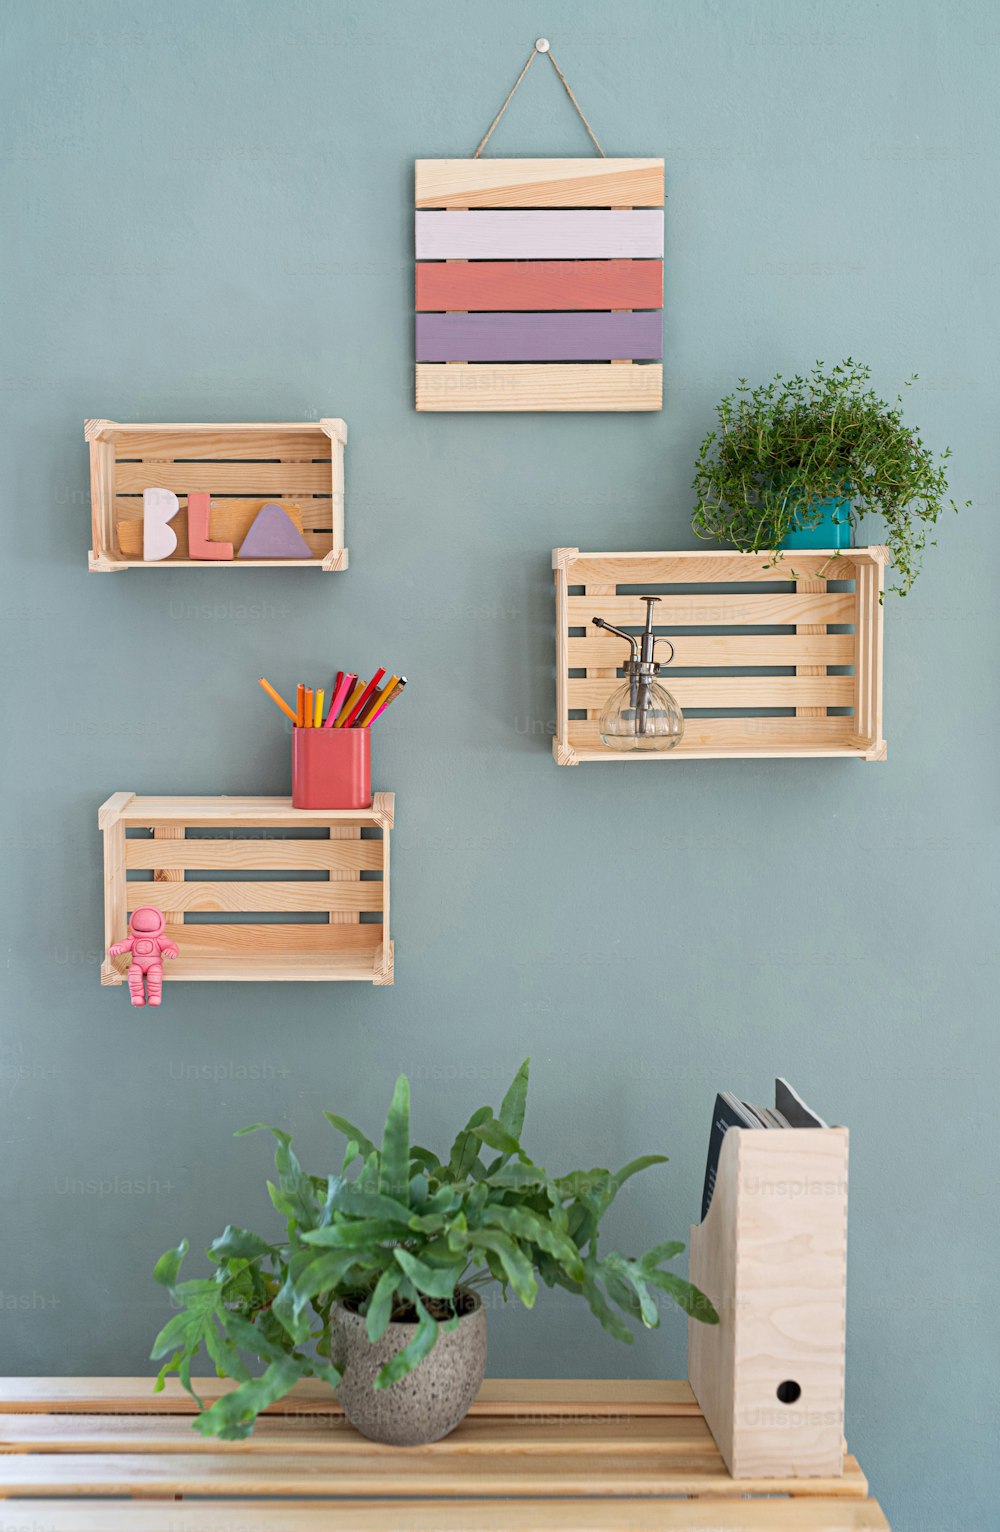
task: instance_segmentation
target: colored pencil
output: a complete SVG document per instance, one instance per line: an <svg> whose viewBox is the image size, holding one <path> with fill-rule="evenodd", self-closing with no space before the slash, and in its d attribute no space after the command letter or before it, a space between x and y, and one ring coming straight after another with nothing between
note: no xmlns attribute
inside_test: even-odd
<svg viewBox="0 0 1000 1532"><path fill-rule="evenodd" d="M356 722L356 726L364 726L378 709L381 704L392 692L398 683L398 676L392 675L386 683L370 697L364 708L361 712Z"/></svg>
<svg viewBox="0 0 1000 1532"><path fill-rule="evenodd" d="M351 692L343 706L337 718L334 726L340 728L344 726L344 722L364 688L364 682L358 679L355 683Z"/></svg>
<svg viewBox="0 0 1000 1532"><path fill-rule="evenodd" d="M299 728L304 727L305 723L305 688L303 683L299 683L297 687L296 718L296 723Z"/></svg>
<svg viewBox="0 0 1000 1532"><path fill-rule="evenodd" d="M313 689L306 686L304 696L304 717L303 721L305 729L313 727Z"/></svg>
<svg viewBox="0 0 1000 1532"><path fill-rule="evenodd" d="M296 714L275 689L270 684L265 678L261 677L259 681L260 686L264 689L271 698L289 718L294 725L297 721Z"/></svg>
<svg viewBox="0 0 1000 1532"><path fill-rule="evenodd" d="M386 695L374 713L370 715L365 726L370 727L392 702L401 694L407 683L407 677L399 677L396 685L391 692L386 688Z"/></svg>
<svg viewBox="0 0 1000 1532"><path fill-rule="evenodd" d="M350 712L346 718L343 726L349 728L355 725L363 709L386 674L384 667L380 667L375 673Z"/></svg>
<svg viewBox="0 0 1000 1532"><path fill-rule="evenodd" d="M331 699L329 712L324 726L329 728L334 726L345 701L358 678L355 673L337 673L340 677Z"/></svg>
<svg viewBox="0 0 1000 1532"><path fill-rule="evenodd" d="M323 706L325 691L321 688L316 691L314 706L314 720L313 727L320 728L322 724L323 712Z"/></svg>

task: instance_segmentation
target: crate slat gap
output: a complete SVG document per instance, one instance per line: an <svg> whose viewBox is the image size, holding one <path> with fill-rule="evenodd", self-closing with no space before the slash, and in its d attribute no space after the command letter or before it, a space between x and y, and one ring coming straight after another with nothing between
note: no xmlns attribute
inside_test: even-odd
<svg viewBox="0 0 1000 1532"><path fill-rule="evenodd" d="M879 761L887 758L882 726L883 587L887 548L875 546L842 550L789 551L783 558L723 551L590 553L566 547L553 550L556 605L556 726L552 752L557 764L777 757L829 757ZM625 645L591 627L596 614L620 627L639 629L646 614L639 593L672 587L656 609L656 627L675 644L675 661L660 677L689 716L681 745L671 751L618 752L601 744L596 723L607 696L619 683ZM761 669L780 669L783 675L759 674ZM771 626L785 630L775 634L758 631ZM726 630L709 633L684 631L707 628ZM719 585L738 587L720 594Z"/></svg>
<svg viewBox="0 0 1000 1532"><path fill-rule="evenodd" d="M389 923L389 848L394 816L394 793L378 792L367 810L295 810L288 798L190 797L141 797L126 792L113 794L102 806L97 819L104 839L105 950L126 936L130 910L147 901L163 908L181 956L164 964L164 978L185 981L362 981L384 986L393 983L394 952ZM101 963L101 984L114 985L125 982L128 955ZM327 832L322 837L239 837L238 830L297 832L305 828ZM226 838L189 836L187 831L207 828L225 833ZM252 920L253 915L281 915L281 921Z"/></svg>
<svg viewBox="0 0 1000 1532"><path fill-rule="evenodd" d="M115 572L131 568L184 569L312 568L327 572L348 568L348 552L344 538L344 449L348 432L344 420L331 417L312 422L126 424L102 419L86 421L84 435L90 449L92 542L88 563L91 572ZM312 556L307 559L239 559L238 547L262 505L279 500L296 514ZM182 506L170 525L178 535L178 548L166 559L146 562L141 555L142 489L155 486L172 489ZM232 560L193 559L183 555L187 543L187 493L204 492L211 496L211 540L235 544Z"/></svg>

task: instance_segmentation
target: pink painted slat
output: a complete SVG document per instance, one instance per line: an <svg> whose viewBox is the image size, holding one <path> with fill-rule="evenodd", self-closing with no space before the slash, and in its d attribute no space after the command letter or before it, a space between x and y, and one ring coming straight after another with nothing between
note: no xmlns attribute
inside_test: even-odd
<svg viewBox="0 0 1000 1532"><path fill-rule="evenodd" d="M663 213L659 210L615 210L418 211L415 215L416 256L420 260L466 259L578 259L661 258L663 254Z"/></svg>
<svg viewBox="0 0 1000 1532"><path fill-rule="evenodd" d="M526 313L417 314L416 322L416 361L421 362L476 361L489 362L606 361L614 359L659 360L662 356L662 312L656 310L631 313Z"/></svg>

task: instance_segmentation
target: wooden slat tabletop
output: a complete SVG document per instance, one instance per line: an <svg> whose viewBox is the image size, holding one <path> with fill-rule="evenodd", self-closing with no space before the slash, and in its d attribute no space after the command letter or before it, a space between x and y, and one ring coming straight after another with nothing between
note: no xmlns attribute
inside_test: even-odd
<svg viewBox="0 0 1000 1532"><path fill-rule="evenodd" d="M261 1417L254 1435L245 1442L221 1443L192 1431L193 1403L175 1382L154 1396L149 1379L38 1378L0 1380L0 1532L202 1532L310 1532L526 1532L542 1527L582 1532L653 1532L888 1532L855 1458L846 1455L842 1478L732 1480L686 1383L494 1380L485 1384L467 1419L444 1441L420 1448L394 1449L369 1442L348 1426L332 1392L323 1384L307 1382ZM196 1385L204 1398L216 1398L232 1385L207 1378Z"/></svg>

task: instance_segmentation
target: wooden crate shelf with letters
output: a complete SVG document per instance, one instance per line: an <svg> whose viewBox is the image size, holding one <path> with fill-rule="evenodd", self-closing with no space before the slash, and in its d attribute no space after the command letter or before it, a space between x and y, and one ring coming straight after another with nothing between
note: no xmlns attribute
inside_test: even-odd
<svg viewBox="0 0 1000 1532"><path fill-rule="evenodd" d="M362 981L384 986L393 983L393 948L389 924L389 845L394 816L394 793L376 792L369 810L300 810L281 797L141 797L121 791L106 800L97 817L104 839L105 950L126 936L130 912L141 904L154 904L166 915L166 933L180 948L179 958L164 962L165 981ZM129 958L103 959L101 984L123 984Z"/></svg>
<svg viewBox="0 0 1000 1532"><path fill-rule="evenodd" d="M84 433L90 449L92 525L91 571L112 572L133 568L230 570L268 567L339 571L348 568L348 553L344 539L344 450L348 429L342 419L328 418L317 422L233 424L124 424L107 420L87 420ZM275 501L288 510L310 551L309 558L238 558L239 546L264 504ZM169 524L177 534L177 547L166 559L143 559L143 490L155 487L174 492L181 508ZM233 558L191 558L188 549L187 494L210 495L209 536L213 542L233 544Z"/></svg>
<svg viewBox="0 0 1000 1532"><path fill-rule="evenodd" d="M560 766L603 761L675 761L722 758L825 757L880 761L887 757L882 725L883 614L881 604L887 549L875 546L834 551L789 551L776 563L771 556L720 551L585 553L575 548L555 549L557 719L552 753ZM623 641L592 626L594 615L637 634L645 618L644 595L660 595L654 625L675 647L674 659L658 677L686 714L683 739L673 750L622 752L601 744L598 716L610 692L624 681L619 669L629 653Z"/></svg>

